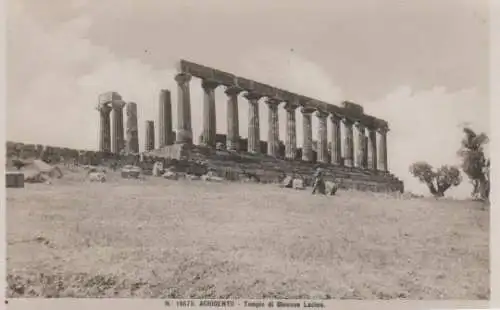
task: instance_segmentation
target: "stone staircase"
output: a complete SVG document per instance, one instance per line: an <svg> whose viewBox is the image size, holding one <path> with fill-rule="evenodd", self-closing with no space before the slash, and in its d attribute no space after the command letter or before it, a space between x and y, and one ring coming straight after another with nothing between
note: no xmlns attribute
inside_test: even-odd
<svg viewBox="0 0 500 310"><path fill-rule="evenodd" d="M347 189L353 189L365 191L384 192L404 191L404 183L390 173L386 172L374 171L324 164L278 159L266 155L241 152L220 151L200 146L183 147L178 146L168 146L163 149L152 151L150 154L156 157L173 158L185 162L203 162L216 171L220 176L233 180L244 179L251 175L257 175L261 182L270 183L275 183L280 181L285 175L294 174L303 178L306 184L312 184L312 174L317 167L321 167L325 171L325 180L335 180L340 183L340 188Z"/></svg>

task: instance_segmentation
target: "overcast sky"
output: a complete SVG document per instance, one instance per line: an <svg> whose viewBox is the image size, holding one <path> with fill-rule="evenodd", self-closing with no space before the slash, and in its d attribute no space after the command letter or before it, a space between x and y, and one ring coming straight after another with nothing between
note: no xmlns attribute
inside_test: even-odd
<svg viewBox="0 0 500 310"><path fill-rule="evenodd" d="M486 0L406 0L358 0L354 1L260 0L245 1L223 0L72 0L10 0L8 4L8 72L7 139L79 148L97 149L98 113L95 109L98 94L110 90L118 91L126 100L138 103L141 147L144 143L144 122L148 119L156 120L159 91L163 88L172 89L172 101L176 103L175 64L181 57L335 104L347 99L363 105L366 112L389 122L391 130L388 140L390 170L405 182L407 190L424 194L427 189L408 174L408 166L418 160L425 160L435 166L459 163L456 154L462 135L460 124L469 123L475 130L489 133L488 65L488 9ZM194 136L201 134L202 94L199 79L191 83ZM218 132L226 133L226 103L222 88L216 90ZM240 134L247 137L248 102L240 98ZM468 196L471 187L466 180L450 193L457 196ZM262 137L267 137L267 112L264 105L260 108ZM280 138L285 138L285 112L280 110ZM301 117L298 113L298 142L302 138Z"/></svg>

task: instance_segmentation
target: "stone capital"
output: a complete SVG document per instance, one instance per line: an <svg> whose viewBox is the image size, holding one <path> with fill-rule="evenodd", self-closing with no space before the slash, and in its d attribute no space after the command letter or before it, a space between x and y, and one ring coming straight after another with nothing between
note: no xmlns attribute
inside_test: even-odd
<svg viewBox="0 0 500 310"><path fill-rule="evenodd" d="M237 86L229 86L227 87L226 87L225 91L224 91L226 95L231 96L238 95L239 93L243 91L243 89Z"/></svg>
<svg viewBox="0 0 500 310"><path fill-rule="evenodd" d="M345 125L350 126L351 126L357 121L346 117L343 117L342 120L343 121Z"/></svg>
<svg viewBox="0 0 500 310"><path fill-rule="evenodd" d="M315 114L317 118L326 119L328 115L328 113L324 111L320 110L316 110L316 113Z"/></svg>
<svg viewBox="0 0 500 310"><path fill-rule="evenodd" d="M375 130L378 132L382 134L386 134L388 133L390 129L387 127L379 127Z"/></svg>
<svg viewBox="0 0 500 310"><path fill-rule="evenodd" d="M330 114L330 117L331 121L335 123L341 121L343 117L341 117L343 116L338 114L333 112L333 113Z"/></svg>
<svg viewBox="0 0 500 310"><path fill-rule="evenodd" d="M121 109L126 105L126 102L122 101L117 101L119 100L111 102L111 105L112 109L116 110Z"/></svg>
<svg viewBox="0 0 500 310"><path fill-rule="evenodd" d="M112 107L107 103L99 103L97 107L96 108L100 113L104 114L109 113L112 109Z"/></svg>
<svg viewBox="0 0 500 310"><path fill-rule="evenodd" d="M268 106L276 107L280 105L283 102L279 99L273 98L271 97L267 97L265 101Z"/></svg>
<svg viewBox="0 0 500 310"><path fill-rule="evenodd" d="M258 93L252 92L246 92L243 96L248 100L258 100L264 96Z"/></svg>
<svg viewBox="0 0 500 310"><path fill-rule="evenodd" d="M219 86L220 84L217 82L213 80L204 79L201 84L203 89L206 90L213 90Z"/></svg>
<svg viewBox="0 0 500 310"><path fill-rule="evenodd" d="M308 107L302 107L300 111L301 111L302 114L308 114L308 115L312 114L315 110L314 108Z"/></svg>
<svg viewBox="0 0 500 310"><path fill-rule="evenodd" d="M377 131L378 129L379 128L371 124L370 125L366 125L365 128L369 131Z"/></svg>
<svg viewBox="0 0 500 310"><path fill-rule="evenodd" d="M354 123L355 127L361 130L366 128L366 124L365 126L361 121L357 120Z"/></svg>
<svg viewBox="0 0 500 310"><path fill-rule="evenodd" d="M117 92L111 91L110 92L106 92L99 95L99 104L106 104L116 100L122 100L122 97Z"/></svg>
<svg viewBox="0 0 500 310"><path fill-rule="evenodd" d="M179 73L175 75L175 80L179 85L183 85L189 83L192 77L190 74L186 73Z"/></svg>
<svg viewBox="0 0 500 310"><path fill-rule="evenodd" d="M284 109L289 112L292 112L296 110L299 106L298 104L291 102L286 102L284 106Z"/></svg>

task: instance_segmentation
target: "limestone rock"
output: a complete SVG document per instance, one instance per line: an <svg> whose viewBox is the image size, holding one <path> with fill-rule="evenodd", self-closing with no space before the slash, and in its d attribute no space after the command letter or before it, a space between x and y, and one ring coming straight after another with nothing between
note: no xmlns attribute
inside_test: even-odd
<svg viewBox="0 0 500 310"><path fill-rule="evenodd" d="M295 178L294 180L293 178L293 189L299 190L303 190L305 189L304 182L302 179Z"/></svg>
<svg viewBox="0 0 500 310"><path fill-rule="evenodd" d="M102 183L106 182L106 175L102 172L90 172L88 176L90 182L98 182Z"/></svg>
<svg viewBox="0 0 500 310"><path fill-rule="evenodd" d="M280 185L281 187L286 188L292 188L293 186L293 177L289 176L286 176Z"/></svg>
<svg viewBox="0 0 500 310"><path fill-rule="evenodd" d="M153 176L154 176L158 177L163 175L164 172L163 163L158 161L154 163L152 171Z"/></svg>

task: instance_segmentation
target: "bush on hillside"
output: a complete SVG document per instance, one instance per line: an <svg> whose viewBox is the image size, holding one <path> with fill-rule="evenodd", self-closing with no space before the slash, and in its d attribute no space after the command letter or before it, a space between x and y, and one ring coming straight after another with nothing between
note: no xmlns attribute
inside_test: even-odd
<svg viewBox="0 0 500 310"><path fill-rule="evenodd" d="M434 170L432 166L426 162L421 161L415 163L410 166L410 173L418 179L422 183L426 184L431 194L436 197L443 197L445 192L452 186L457 186L461 183L462 179L460 172L458 168L454 166L443 165L438 170Z"/></svg>

